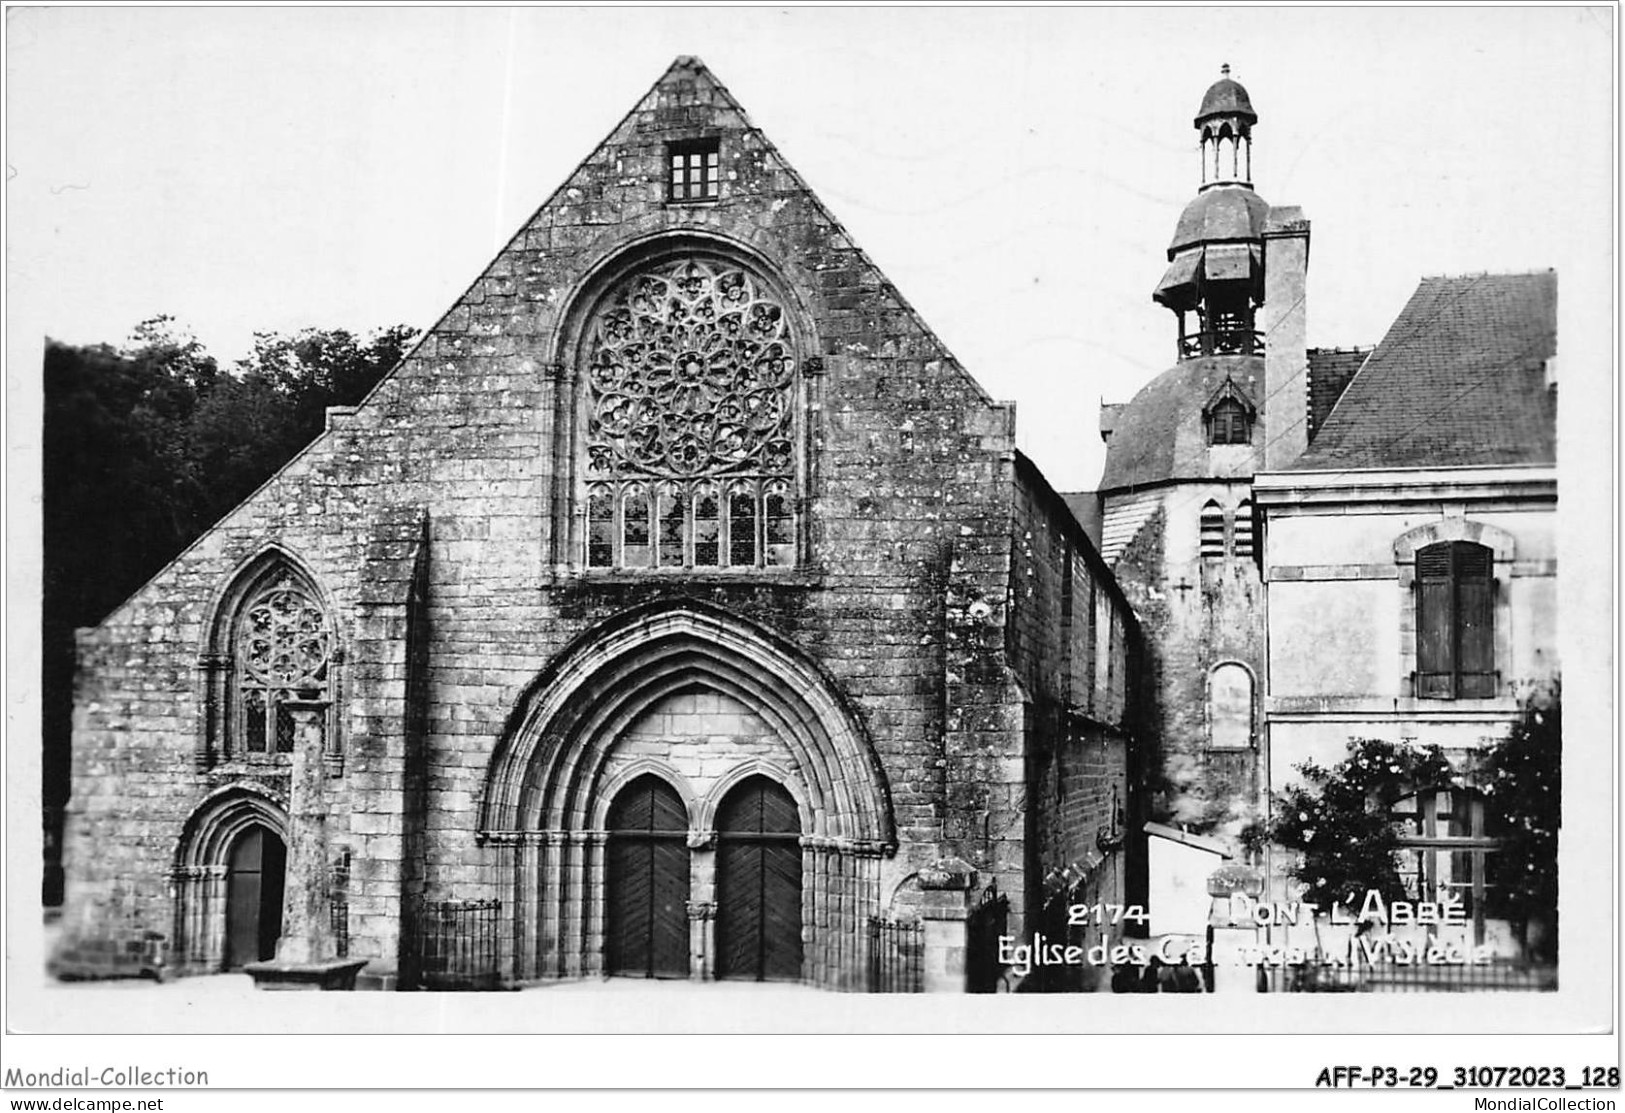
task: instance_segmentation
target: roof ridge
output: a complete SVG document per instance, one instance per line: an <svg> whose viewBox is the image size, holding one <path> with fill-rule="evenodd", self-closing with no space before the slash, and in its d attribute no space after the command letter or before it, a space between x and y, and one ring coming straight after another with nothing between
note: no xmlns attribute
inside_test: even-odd
<svg viewBox="0 0 1625 1113"><path fill-rule="evenodd" d="M1469 271L1446 274L1422 275L1420 281L1430 281L1460 279L1474 279L1508 277L1537 277L1556 274L1555 267L1510 271Z"/></svg>

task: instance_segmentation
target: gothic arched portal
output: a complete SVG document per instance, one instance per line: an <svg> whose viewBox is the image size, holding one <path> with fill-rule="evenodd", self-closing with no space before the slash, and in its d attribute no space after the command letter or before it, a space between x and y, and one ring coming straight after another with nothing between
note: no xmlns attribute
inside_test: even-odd
<svg viewBox="0 0 1625 1113"><path fill-rule="evenodd" d="M639 608L590 631L543 673L513 715L489 767L480 831L481 842L498 848L508 931L503 954L510 978L520 981L610 973L675 973L675 957L651 961L627 935L626 910L635 919L646 895L628 882L647 857L660 857L663 883L673 894L683 885L673 825L680 810L687 817L689 975L797 979L836 987L860 984L866 919L878 906L879 859L897 848L889 794L877 752L831 681L804 656L765 630L719 609L690 603ZM632 801L641 783L666 818L634 838ZM668 948L674 920L660 918L660 947Z"/></svg>
<svg viewBox="0 0 1625 1113"><path fill-rule="evenodd" d="M287 815L284 800L270 789L253 782L240 782L213 793L196 808L182 829L171 877L175 900L174 961L179 973L212 973L273 956L281 930L285 880Z"/></svg>

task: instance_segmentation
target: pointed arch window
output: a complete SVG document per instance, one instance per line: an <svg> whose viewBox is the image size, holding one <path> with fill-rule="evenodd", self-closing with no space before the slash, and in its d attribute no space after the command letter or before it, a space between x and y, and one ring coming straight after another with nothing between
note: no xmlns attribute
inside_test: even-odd
<svg viewBox="0 0 1625 1113"><path fill-rule="evenodd" d="M750 270L732 262L696 255L664 259L635 272L613 285L584 329L582 353L586 394L585 558L588 568L629 569L764 568L796 564L797 344L786 309L774 292Z"/></svg>
<svg viewBox="0 0 1625 1113"><path fill-rule="evenodd" d="M248 597L237 621L233 645L235 711L230 750L246 754L293 753L300 729L318 715L324 721L331 704L330 671L334 649L332 631L326 615L313 594L285 572Z"/></svg>
<svg viewBox="0 0 1625 1113"><path fill-rule="evenodd" d="M331 613L319 590L281 553L272 553L247 568L224 592L207 627L209 637L198 660L202 716L196 746L197 766L205 770L221 760L286 762L290 755L315 739L330 776L342 773L342 751L336 727L343 653Z"/></svg>
<svg viewBox="0 0 1625 1113"><path fill-rule="evenodd" d="M1210 445L1229 445L1250 444L1253 425L1257 409L1246 387L1229 375L1202 408ZM1230 334L1251 336L1251 322L1238 315L1222 315L1211 311L1203 327Z"/></svg>

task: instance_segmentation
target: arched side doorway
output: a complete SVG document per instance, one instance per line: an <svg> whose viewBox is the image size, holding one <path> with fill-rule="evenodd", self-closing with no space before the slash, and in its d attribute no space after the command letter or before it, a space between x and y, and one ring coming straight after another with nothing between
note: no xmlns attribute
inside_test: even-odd
<svg viewBox="0 0 1625 1113"><path fill-rule="evenodd" d="M752 776L734 788L719 807L717 821L715 974L719 979L766 980L799 980L802 974L803 875L800 822L795 801L783 788L763 776Z"/></svg>
<svg viewBox="0 0 1625 1113"><path fill-rule="evenodd" d="M283 839L262 824L250 824L238 837L229 852L226 880L226 969L237 969L248 963L273 959L281 933L286 854Z"/></svg>
<svg viewBox="0 0 1625 1113"><path fill-rule="evenodd" d="M657 776L645 774L620 791L610 808L607 833L605 951L606 972L612 975L657 978L686 978L690 974L688 913L690 877L687 812L677 792Z"/></svg>
<svg viewBox="0 0 1625 1113"><path fill-rule="evenodd" d="M259 783L244 782L215 791L194 810L181 831L171 878L175 915L171 964L179 974L214 973L273 955L281 930L285 887L287 814L282 797Z"/></svg>

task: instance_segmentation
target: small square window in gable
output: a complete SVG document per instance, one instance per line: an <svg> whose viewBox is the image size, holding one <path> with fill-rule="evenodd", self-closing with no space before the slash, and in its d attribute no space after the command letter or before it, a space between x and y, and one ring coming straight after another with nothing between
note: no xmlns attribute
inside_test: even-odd
<svg viewBox="0 0 1625 1113"><path fill-rule="evenodd" d="M667 144L668 201L682 203L716 200L719 195L720 173L720 140L717 136L674 141Z"/></svg>

